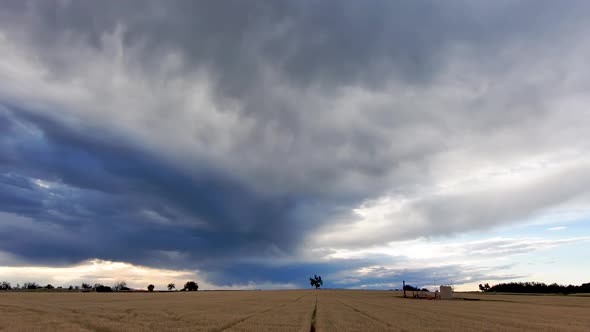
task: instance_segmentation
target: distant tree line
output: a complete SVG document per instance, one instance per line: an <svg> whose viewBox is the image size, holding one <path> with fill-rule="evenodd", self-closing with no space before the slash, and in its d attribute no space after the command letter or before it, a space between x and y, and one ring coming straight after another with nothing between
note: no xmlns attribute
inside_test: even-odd
<svg viewBox="0 0 590 332"><path fill-rule="evenodd" d="M57 288L50 284L42 286L34 282L24 282L21 287L20 283L15 286L11 285L11 283L3 280L0 284L0 291L21 290L35 290L39 289L54 290L80 291L85 292L116 292L135 291L128 287L125 281L120 281L116 283L112 287L110 286L103 285L99 283L92 285L87 283L83 283L79 286L70 286L66 288L59 286ZM199 285L194 281L187 281L181 291L198 291ZM167 285L168 291L172 291L176 288L173 282ZM152 283L147 286L148 292L154 292L155 287Z"/></svg>
<svg viewBox="0 0 590 332"><path fill-rule="evenodd" d="M17 290L24 290L45 289L55 289L54 285L49 284L45 286L38 285L37 283L33 282L25 282L21 287L20 283L13 287L10 283L6 281L2 281L1 283L0 281L0 291ZM62 287L58 287L58 289L62 289Z"/></svg>
<svg viewBox="0 0 590 332"><path fill-rule="evenodd" d="M571 285L566 286L553 283L548 285L541 282L511 282L509 283L502 283L492 286L486 283L485 285L480 284L479 287L480 291L485 292L498 292L521 293L560 293L564 294L579 293L590 293L590 283L585 283L579 286Z"/></svg>

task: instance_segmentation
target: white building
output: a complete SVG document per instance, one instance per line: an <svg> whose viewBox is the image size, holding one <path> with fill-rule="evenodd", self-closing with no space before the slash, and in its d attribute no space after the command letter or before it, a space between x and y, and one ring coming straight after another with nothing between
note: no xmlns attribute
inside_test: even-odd
<svg viewBox="0 0 590 332"><path fill-rule="evenodd" d="M453 297L453 290L451 286L445 286L441 285L439 295L440 293L440 299L443 300L451 300Z"/></svg>

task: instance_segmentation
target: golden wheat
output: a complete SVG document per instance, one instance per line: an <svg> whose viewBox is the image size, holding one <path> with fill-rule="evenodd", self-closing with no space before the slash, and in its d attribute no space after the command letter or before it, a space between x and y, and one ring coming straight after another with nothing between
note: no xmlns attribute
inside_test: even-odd
<svg viewBox="0 0 590 332"><path fill-rule="evenodd" d="M590 298L571 296L537 296L466 293L455 294L459 299L448 301L433 301L402 298L400 293L390 291L297 290L293 291L222 291L151 293L92 293L60 292L0 292L0 330L13 331L143 331L147 330L168 331L311 331L370 331L405 330L435 331L446 330L500 331L507 330L540 330L587 331L590 326Z"/></svg>

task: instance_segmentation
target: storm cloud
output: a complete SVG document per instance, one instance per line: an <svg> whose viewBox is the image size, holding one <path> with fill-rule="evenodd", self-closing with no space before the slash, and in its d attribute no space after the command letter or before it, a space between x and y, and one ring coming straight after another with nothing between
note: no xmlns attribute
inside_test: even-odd
<svg viewBox="0 0 590 332"><path fill-rule="evenodd" d="M0 19L0 251L32 263L71 264L94 258L160 267L198 269L227 285L256 279L254 271L269 277L260 281L292 282L288 275L312 274L319 254L350 248L369 248L397 241L450 235L520 223L562 206L587 207L590 199L588 160L590 122L587 57L590 48L580 41L590 30L586 18L590 8L587 2L515 1L480 3L457 1L310 1L262 1L3 1ZM397 260L383 257L376 261L322 263L328 274Z"/></svg>

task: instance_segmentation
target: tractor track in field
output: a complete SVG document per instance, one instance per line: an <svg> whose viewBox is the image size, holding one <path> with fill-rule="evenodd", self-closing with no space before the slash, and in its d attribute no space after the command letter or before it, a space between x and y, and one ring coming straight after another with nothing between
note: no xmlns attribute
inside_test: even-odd
<svg viewBox="0 0 590 332"><path fill-rule="evenodd" d="M310 332L315 332L316 330L316 325L317 307L318 300L316 295L315 299L314 308L312 314L310 328Z"/></svg>
<svg viewBox="0 0 590 332"><path fill-rule="evenodd" d="M377 322L388 327L388 328L392 328L396 327L389 323L371 315L353 306L340 301L335 301L351 309L356 312L361 314L367 317L372 320Z"/></svg>
<svg viewBox="0 0 590 332"><path fill-rule="evenodd" d="M6 308L15 309L32 312L37 314L41 314L46 313L46 311L38 309L32 308L22 305L10 305L0 304L0 308Z"/></svg>
<svg viewBox="0 0 590 332"><path fill-rule="evenodd" d="M264 314L273 310L282 308L290 304L296 303L297 302L302 298L306 296L307 295L303 295L292 301L289 301L277 306L273 307L267 309L247 316L229 323L227 325L215 330L215 331L219 332L224 331L231 328L256 316L258 316Z"/></svg>

